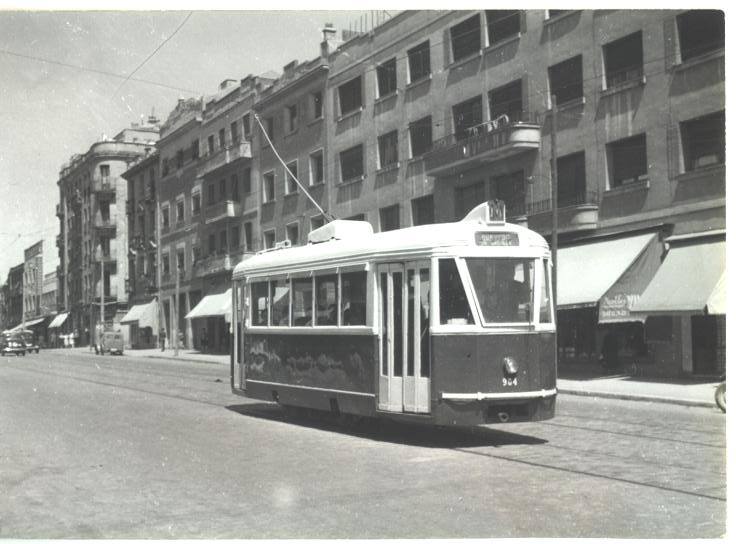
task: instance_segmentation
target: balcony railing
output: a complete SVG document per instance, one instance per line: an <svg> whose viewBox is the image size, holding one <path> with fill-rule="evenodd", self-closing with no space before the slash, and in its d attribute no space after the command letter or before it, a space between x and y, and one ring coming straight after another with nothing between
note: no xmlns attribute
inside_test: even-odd
<svg viewBox="0 0 736 544"><path fill-rule="evenodd" d="M205 222L208 224L224 219L238 217L242 214L242 206L240 202L232 200L224 200L207 206L204 211L205 213Z"/></svg>
<svg viewBox="0 0 736 544"><path fill-rule="evenodd" d="M116 217L111 217L107 218L95 217L93 225L96 229L108 230L112 230L116 229Z"/></svg>
<svg viewBox="0 0 736 544"><path fill-rule="evenodd" d="M202 258L194 263L193 270L194 277L199 278L222 272L226 272L232 270L239 260L229 254L217 254Z"/></svg>
<svg viewBox="0 0 736 544"><path fill-rule="evenodd" d="M250 140L243 140L223 149L221 149L211 154L207 154L201 157L198 169L198 175L203 176L237 160L242 159L252 159L251 144Z"/></svg>
<svg viewBox="0 0 736 544"><path fill-rule="evenodd" d="M558 228L560 232L586 231L598 228L599 196L596 191L580 191L572 194L560 194L558 200ZM528 204L526 208L527 212L527 221L526 226L540 233L545 234L551 233L551 199L546 199Z"/></svg>
<svg viewBox="0 0 736 544"><path fill-rule="evenodd" d="M115 193L115 183L108 177L104 178L98 178L94 179L92 186L92 191L98 193Z"/></svg>
<svg viewBox="0 0 736 544"><path fill-rule="evenodd" d="M558 209L573 206L598 204L598 191L581 191L576 193L558 195ZM550 211L552 199L547 199L527 204L527 215L533 215Z"/></svg>
<svg viewBox="0 0 736 544"><path fill-rule="evenodd" d="M454 133L434 142L432 149L425 156L425 170L430 176L445 175L473 168L514 155L540 148L541 128L535 113L519 111L508 115L502 115L495 120L470 127L462 132Z"/></svg>

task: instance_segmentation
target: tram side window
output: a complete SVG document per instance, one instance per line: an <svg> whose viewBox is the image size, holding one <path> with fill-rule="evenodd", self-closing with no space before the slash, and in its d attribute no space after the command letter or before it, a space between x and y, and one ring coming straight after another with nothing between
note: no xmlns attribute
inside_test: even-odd
<svg viewBox="0 0 736 544"><path fill-rule="evenodd" d="M270 281L271 289L271 299L272 303L271 314L271 325L276 326L289 326L289 304L290 300L289 293L289 280L284 280Z"/></svg>
<svg viewBox="0 0 736 544"><path fill-rule="evenodd" d="M341 302L342 325L348 326L353 325L366 325L366 319L367 297L366 293L367 277L367 272L350 272L341 274Z"/></svg>
<svg viewBox="0 0 736 544"><path fill-rule="evenodd" d="M251 297L252 309L251 322L253 326L266 326L268 323L268 296L269 286L268 282L258 282L251 285Z"/></svg>
<svg viewBox="0 0 736 544"><path fill-rule="evenodd" d="M542 270L540 275L542 279L540 309L540 323L552 323L552 316L550 296L549 265L549 261L545 259L543 262Z"/></svg>
<svg viewBox="0 0 736 544"><path fill-rule="evenodd" d="M440 314L440 320L441 324L459 325L470 324L474 324L474 321L461 279L454 259L440 259L439 264Z"/></svg>
<svg viewBox="0 0 736 544"><path fill-rule="evenodd" d="M316 325L337 325L337 274L330 274L332 275L318 276L316 279L317 306L316 311Z"/></svg>
<svg viewBox="0 0 736 544"><path fill-rule="evenodd" d="M292 280L292 326L310 326L312 322L313 287L311 278L300 278Z"/></svg>

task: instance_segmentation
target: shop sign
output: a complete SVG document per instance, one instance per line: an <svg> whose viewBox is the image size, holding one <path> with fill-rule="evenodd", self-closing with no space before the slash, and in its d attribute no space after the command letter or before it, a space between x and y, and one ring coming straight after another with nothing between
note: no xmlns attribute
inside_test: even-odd
<svg viewBox="0 0 736 544"><path fill-rule="evenodd" d="M617 294L605 295L601 298L599 308L599 318L601 321L608 320L619 320L630 316L630 310L633 305L639 298L639 294L633 294L615 293Z"/></svg>

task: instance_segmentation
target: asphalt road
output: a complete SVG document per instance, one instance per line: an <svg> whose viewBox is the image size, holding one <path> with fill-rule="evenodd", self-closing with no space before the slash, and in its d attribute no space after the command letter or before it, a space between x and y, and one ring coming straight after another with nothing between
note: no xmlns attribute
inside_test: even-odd
<svg viewBox="0 0 736 544"><path fill-rule="evenodd" d="M385 538L460 537L719 537L726 532L725 417L714 409L567 396L558 397L558 416L549 422L447 430L386 423L351 427L312 417L287 416L279 407L231 395L228 368L220 365L149 359L78 354L57 350L18 358L0 357L0 538Z"/></svg>

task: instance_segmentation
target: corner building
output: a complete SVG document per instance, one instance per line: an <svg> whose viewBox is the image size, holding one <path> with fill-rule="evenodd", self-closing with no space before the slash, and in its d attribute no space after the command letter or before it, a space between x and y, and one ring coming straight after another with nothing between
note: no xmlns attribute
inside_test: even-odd
<svg viewBox="0 0 736 544"><path fill-rule="evenodd" d="M680 10L405 11L368 33L352 38L330 55L325 100L325 140L329 211L339 218L366 219L379 231L426 223L457 220L479 202L496 198L505 201L508 218L550 237L552 226L551 173L554 130L558 194L558 343L560 364L598 368L602 353L649 376L718 375L725 370L725 35L723 12Z"/></svg>

